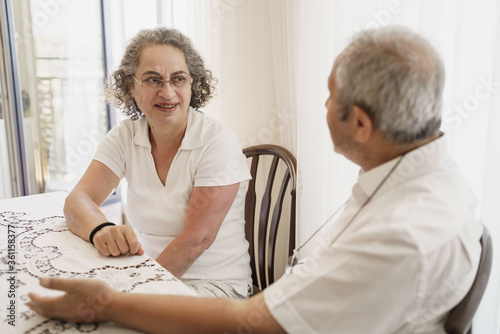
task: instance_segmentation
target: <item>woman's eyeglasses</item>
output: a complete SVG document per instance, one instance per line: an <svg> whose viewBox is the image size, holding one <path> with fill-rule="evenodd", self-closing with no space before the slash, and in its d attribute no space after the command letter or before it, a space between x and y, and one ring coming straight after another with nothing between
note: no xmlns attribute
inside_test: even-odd
<svg viewBox="0 0 500 334"><path fill-rule="evenodd" d="M184 74L179 74L181 75L176 75L168 80L164 80L159 77L149 77L143 80L139 80L133 75L131 75L139 85L145 88L150 89L162 89L167 82L173 89L178 88L183 88L189 85L193 82L193 78L189 76Z"/></svg>

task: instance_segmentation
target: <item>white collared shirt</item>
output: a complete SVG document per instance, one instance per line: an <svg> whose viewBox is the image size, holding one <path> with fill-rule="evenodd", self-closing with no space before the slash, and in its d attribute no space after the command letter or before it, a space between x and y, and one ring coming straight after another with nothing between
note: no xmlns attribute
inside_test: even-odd
<svg viewBox="0 0 500 334"><path fill-rule="evenodd" d="M348 204L335 224L316 242L317 247L312 256L295 267L292 274L285 276L264 291L265 301L272 315L288 333L444 333L443 324L446 315L465 295L471 286L477 270L481 248L479 241L482 231L481 225L474 217L475 198L448 152L445 139L442 137L407 154L373 198L352 222L347 224L400 158L392 160L365 173L361 172Z"/></svg>
<svg viewBox="0 0 500 334"><path fill-rule="evenodd" d="M109 167L120 179L125 177L128 183L127 196L127 217L133 227L146 253L153 258L157 257L174 238L181 233L184 226L184 217L193 188L198 187L222 186L240 183L238 194L222 224L214 242L193 264L181 278L186 279L220 280L228 282L242 295L247 295L248 284L251 280L251 270L249 265L248 244L245 238L244 227L244 206L247 181L251 178L245 156L242 152L238 138L231 130L200 112L190 108L186 131L180 147L170 167L164 186L156 173L148 132L148 124L145 116L136 121L125 120L111 130L103 140L94 158Z"/></svg>

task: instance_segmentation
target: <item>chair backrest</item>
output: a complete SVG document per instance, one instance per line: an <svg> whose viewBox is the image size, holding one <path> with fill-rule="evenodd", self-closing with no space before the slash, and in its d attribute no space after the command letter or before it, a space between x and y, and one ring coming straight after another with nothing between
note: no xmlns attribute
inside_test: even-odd
<svg viewBox="0 0 500 334"><path fill-rule="evenodd" d="M296 159L287 149L277 145L257 145L243 149L243 152L251 162L250 168L252 179L249 183L245 201L246 237L250 245L249 250L251 262L253 284L261 290L274 282L275 256L277 235L285 196L290 199L290 215L288 245L288 257L295 247L295 223ZM260 201L260 212L255 214L257 200L256 183L258 175L263 175L265 184ZM258 169L264 168L263 156L272 156L272 161L268 170L258 173ZM275 182L279 165L284 165L286 170L282 179ZM273 202L273 189L280 191ZM286 196L288 191L291 196ZM255 220L258 215L258 222ZM275 184L279 188L274 188Z"/></svg>
<svg viewBox="0 0 500 334"><path fill-rule="evenodd" d="M451 310L444 326L446 333L451 334L472 334L472 321L479 305L487 285L492 266L492 242L488 229L483 224L483 234L481 238L481 242L482 250L477 273L474 281L468 293L457 306Z"/></svg>

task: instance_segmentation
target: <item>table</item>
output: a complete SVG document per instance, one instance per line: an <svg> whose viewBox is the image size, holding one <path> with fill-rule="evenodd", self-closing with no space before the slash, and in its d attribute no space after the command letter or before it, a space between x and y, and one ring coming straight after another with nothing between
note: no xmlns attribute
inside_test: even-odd
<svg viewBox="0 0 500 334"><path fill-rule="evenodd" d="M138 333L133 330L122 328L111 323L101 324L94 323L86 324L70 323L43 317L30 310L25 304L28 300L27 293L33 292L43 295L56 295L61 293L41 287L38 282L38 277L88 278L104 280L113 289L135 293L146 293L196 295L193 291L147 255L129 255L117 257L105 257L88 242L73 234L69 229L62 211L66 193L62 192L50 193L16 198L0 201L0 333L24 333L28 334L49 333Z"/></svg>

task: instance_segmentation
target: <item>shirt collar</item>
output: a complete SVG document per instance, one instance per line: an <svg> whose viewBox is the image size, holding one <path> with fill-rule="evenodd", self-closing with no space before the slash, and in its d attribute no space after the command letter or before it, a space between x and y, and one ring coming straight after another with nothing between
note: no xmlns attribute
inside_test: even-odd
<svg viewBox="0 0 500 334"><path fill-rule="evenodd" d="M204 121L203 112L196 110L189 106L188 113L188 122L185 134L181 144L180 149L187 150L193 150L199 148L203 146L203 127Z"/></svg>
<svg viewBox="0 0 500 334"><path fill-rule="evenodd" d="M414 179L440 164L441 161L448 158L446 137L443 135L429 143L409 152L405 154L400 163L388 178L378 192L384 193L396 187L409 180ZM361 169L358 178L358 185L366 197L370 196L398 162L402 158L400 156L366 172Z"/></svg>
<svg viewBox="0 0 500 334"><path fill-rule="evenodd" d="M180 148L184 150L192 150L201 147L203 144L202 132L203 126L203 121L202 112L189 107L188 112L188 121L185 133ZM149 126L146 117L142 116L141 118L134 122L135 131L134 140L135 145L143 146L151 149L151 144L149 138Z"/></svg>
<svg viewBox="0 0 500 334"><path fill-rule="evenodd" d="M134 130L134 144L136 145L143 146L151 149L151 145L149 139L149 128L146 117L143 115L141 118L133 122Z"/></svg>

